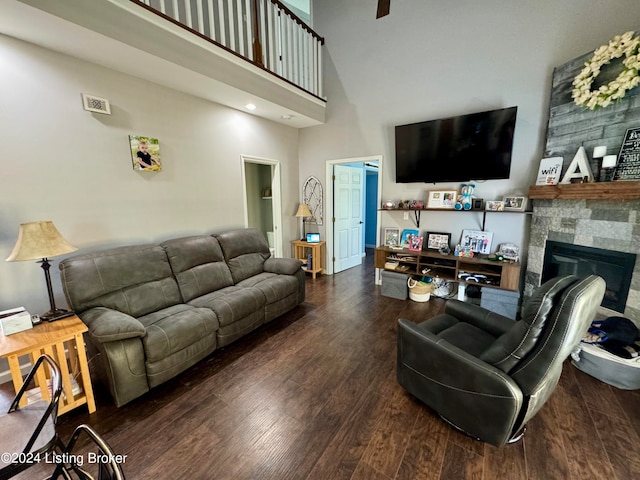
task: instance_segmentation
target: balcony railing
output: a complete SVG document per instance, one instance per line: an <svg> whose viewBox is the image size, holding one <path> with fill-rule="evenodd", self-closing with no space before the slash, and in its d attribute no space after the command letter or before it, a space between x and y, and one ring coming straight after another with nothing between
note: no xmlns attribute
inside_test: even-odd
<svg viewBox="0 0 640 480"><path fill-rule="evenodd" d="M325 40L318 35L286 7L277 0L129 0L163 17L233 53L323 100L322 69L322 46Z"/></svg>

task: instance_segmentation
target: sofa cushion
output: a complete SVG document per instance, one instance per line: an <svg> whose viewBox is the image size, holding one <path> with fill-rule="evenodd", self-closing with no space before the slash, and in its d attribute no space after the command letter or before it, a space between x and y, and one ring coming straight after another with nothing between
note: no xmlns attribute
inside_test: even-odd
<svg viewBox="0 0 640 480"><path fill-rule="evenodd" d="M182 302L181 295L165 251L159 245L139 245L116 248L67 258L59 264L64 292L70 307L78 313L94 307L105 307L125 313L134 317L138 317Z"/></svg>
<svg viewBox="0 0 640 480"><path fill-rule="evenodd" d="M214 311L221 327L227 326L259 311L264 316L264 308L266 301L265 297L259 289L255 288L244 288L236 286L230 286L194 299L189 302L189 305L208 308Z"/></svg>
<svg viewBox="0 0 640 480"><path fill-rule="evenodd" d="M205 308L196 308L186 305L177 305L141 317L137 319L146 327L146 334L142 339L147 363L158 361L190 346L198 342L204 337L214 333L219 329L219 324L214 312Z"/></svg>
<svg viewBox="0 0 640 480"><path fill-rule="evenodd" d="M185 302L222 288L233 285L233 280L230 269L225 262L224 256L217 239L209 235L201 235L174 239L164 242L162 246L166 252L172 269L177 279L180 291Z"/></svg>
<svg viewBox="0 0 640 480"><path fill-rule="evenodd" d="M239 229L215 235L219 242L223 252L226 261L229 266L234 283L238 283L250 277L258 274L264 272L264 263L270 256L269 246L266 238L263 233L256 229Z"/></svg>

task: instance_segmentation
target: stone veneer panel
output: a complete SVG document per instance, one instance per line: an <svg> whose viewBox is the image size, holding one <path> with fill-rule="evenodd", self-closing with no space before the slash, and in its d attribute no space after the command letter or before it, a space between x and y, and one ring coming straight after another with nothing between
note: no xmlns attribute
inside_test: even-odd
<svg viewBox="0 0 640 480"><path fill-rule="evenodd" d="M529 297L533 289L539 285L546 239L567 243L640 254L640 201L583 200L533 200L534 211L531 227L524 295ZM563 174L581 145L585 148L594 173L598 174L600 160L591 158L594 146L606 146L609 154L617 154L627 129L640 125L640 86L628 91L625 97L607 107L591 111L574 103L571 95L573 78L584 68L584 64L594 53L590 51L554 69L552 81L548 126L546 136L545 157L563 156ZM640 258L636 263L624 315L640 323ZM599 76L601 82L610 81L618 75L619 65L613 62L608 66L604 66Z"/></svg>
<svg viewBox="0 0 640 480"><path fill-rule="evenodd" d="M640 200L620 201L594 200L537 200L533 201L533 209L524 292L525 297L530 296L535 288L540 285L546 240L550 240L584 246L601 248L640 255ZM640 259L637 259L634 270L624 315L636 322L640 322Z"/></svg>

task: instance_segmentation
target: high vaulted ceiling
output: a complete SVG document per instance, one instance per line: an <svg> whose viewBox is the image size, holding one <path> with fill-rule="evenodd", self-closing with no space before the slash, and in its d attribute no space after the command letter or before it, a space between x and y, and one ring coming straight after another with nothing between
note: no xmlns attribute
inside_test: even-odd
<svg viewBox="0 0 640 480"><path fill-rule="evenodd" d="M104 0L88 2L84 0L62 0L53 2L45 0L3 0L0 22L0 33L24 40L62 53L132 75L245 112L245 105L252 103L257 107L251 114L297 128L323 124L325 117L325 102L252 64L206 41L126 0Z"/></svg>

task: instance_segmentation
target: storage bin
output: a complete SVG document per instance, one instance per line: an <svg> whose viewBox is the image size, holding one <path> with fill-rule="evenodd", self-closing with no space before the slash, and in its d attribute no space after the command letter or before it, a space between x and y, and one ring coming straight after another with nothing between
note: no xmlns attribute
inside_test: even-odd
<svg viewBox="0 0 640 480"><path fill-rule="evenodd" d="M519 292L505 290L487 287L482 287L481 292L480 306L486 309L515 320L518 312L519 303L520 297Z"/></svg>
<svg viewBox="0 0 640 480"><path fill-rule="evenodd" d="M382 287L381 291L382 295L396 299L405 300L408 298L408 288L407 283L408 279L408 275L403 273L388 271L382 271Z"/></svg>

